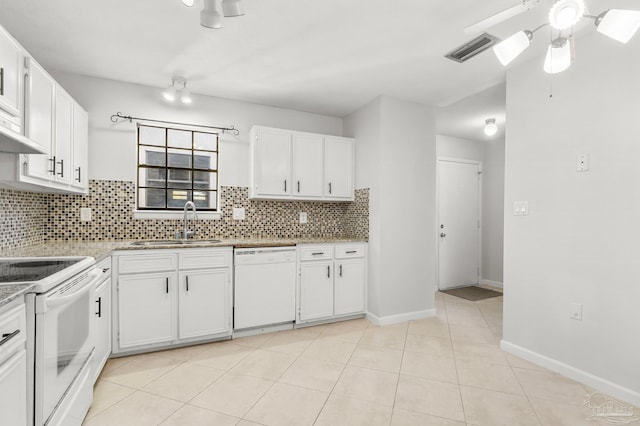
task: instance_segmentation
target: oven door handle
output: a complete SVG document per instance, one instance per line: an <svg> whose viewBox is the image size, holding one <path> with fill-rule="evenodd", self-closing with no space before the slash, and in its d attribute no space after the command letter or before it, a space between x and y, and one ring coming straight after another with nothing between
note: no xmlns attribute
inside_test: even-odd
<svg viewBox="0 0 640 426"><path fill-rule="evenodd" d="M45 312L49 308L58 306L69 303L73 301L78 298L91 289L91 287L95 285L102 275L102 270L96 269L89 274L90 280L88 280L86 284L83 285L73 293L63 296L58 296L51 298L47 298L44 302Z"/></svg>

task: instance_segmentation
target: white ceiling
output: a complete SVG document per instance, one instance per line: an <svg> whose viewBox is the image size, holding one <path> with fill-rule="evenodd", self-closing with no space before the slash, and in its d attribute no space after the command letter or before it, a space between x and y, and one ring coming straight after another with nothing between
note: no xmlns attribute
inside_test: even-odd
<svg viewBox="0 0 640 426"><path fill-rule="evenodd" d="M381 94L431 105L448 104L504 81L505 71L490 52L486 52L461 65L444 58L444 54L471 38L463 33L463 28L489 15L516 4L517 0L243 0L246 15L238 18L224 18L222 30L205 29L199 25L200 4L188 9L178 0L0 0L0 21L46 68L160 87L168 85L173 74L186 76L192 92L343 117ZM522 28L531 29L544 21L551 0L543 0L544 5L493 28L490 32L501 39ZM604 11L604 6L633 5L635 0L587 0L592 12ZM515 63L521 62L543 53L548 39L548 31L520 58Z"/></svg>

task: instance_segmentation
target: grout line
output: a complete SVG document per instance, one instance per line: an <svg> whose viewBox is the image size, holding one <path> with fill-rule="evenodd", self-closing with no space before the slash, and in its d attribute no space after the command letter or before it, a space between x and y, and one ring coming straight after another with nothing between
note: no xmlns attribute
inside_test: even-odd
<svg viewBox="0 0 640 426"><path fill-rule="evenodd" d="M459 376L455 350L453 346L453 341L451 333L450 325L448 317L446 297L443 297L444 312L447 320L447 324L449 332L449 339L451 347L451 350L453 354L453 361L456 374L456 377L460 400L463 413L463 417L466 424L467 421L467 416L464 404L464 400L462 396L462 389Z"/></svg>

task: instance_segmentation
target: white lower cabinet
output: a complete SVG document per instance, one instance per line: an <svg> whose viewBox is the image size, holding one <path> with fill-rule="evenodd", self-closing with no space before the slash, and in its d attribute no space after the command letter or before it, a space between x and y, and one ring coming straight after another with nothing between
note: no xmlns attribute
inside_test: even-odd
<svg viewBox="0 0 640 426"><path fill-rule="evenodd" d="M153 255L145 251L115 254L117 307L113 308L118 320L114 322L114 353L151 350L174 345L231 336L232 299L231 284L232 248L211 249L153 250Z"/></svg>
<svg viewBox="0 0 640 426"><path fill-rule="evenodd" d="M347 244L303 245L298 246L299 275L298 286L298 316L297 323L305 323L328 320L353 315L364 314L366 310L366 285L367 281L366 244L362 243L351 243Z"/></svg>
<svg viewBox="0 0 640 426"><path fill-rule="evenodd" d="M93 324L92 323L95 348L92 371L94 384L111 354L112 345L111 340L111 323L112 319L111 314L111 296L112 292L111 277L111 258L109 257L98 264L98 268L102 270L105 275L106 279L98 284L96 289Z"/></svg>
<svg viewBox="0 0 640 426"><path fill-rule="evenodd" d="M25 345L26 339L26 323L25 306L23 300L16 300L7 306L0 308L0 356L0 424L4 425L27 426L27 365Z"/></svg>

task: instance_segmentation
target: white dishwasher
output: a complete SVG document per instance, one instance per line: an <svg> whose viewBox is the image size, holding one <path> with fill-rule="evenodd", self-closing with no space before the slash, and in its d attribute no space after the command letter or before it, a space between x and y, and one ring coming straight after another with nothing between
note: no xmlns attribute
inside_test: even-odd
<svg viewBox="0 0 640 426"><path fill-rule="evenodd" d="M295 321L296 252L294 247L267 247L265 248L243 248L234 250L234 330L240 330L292 322Z"/></svg>

